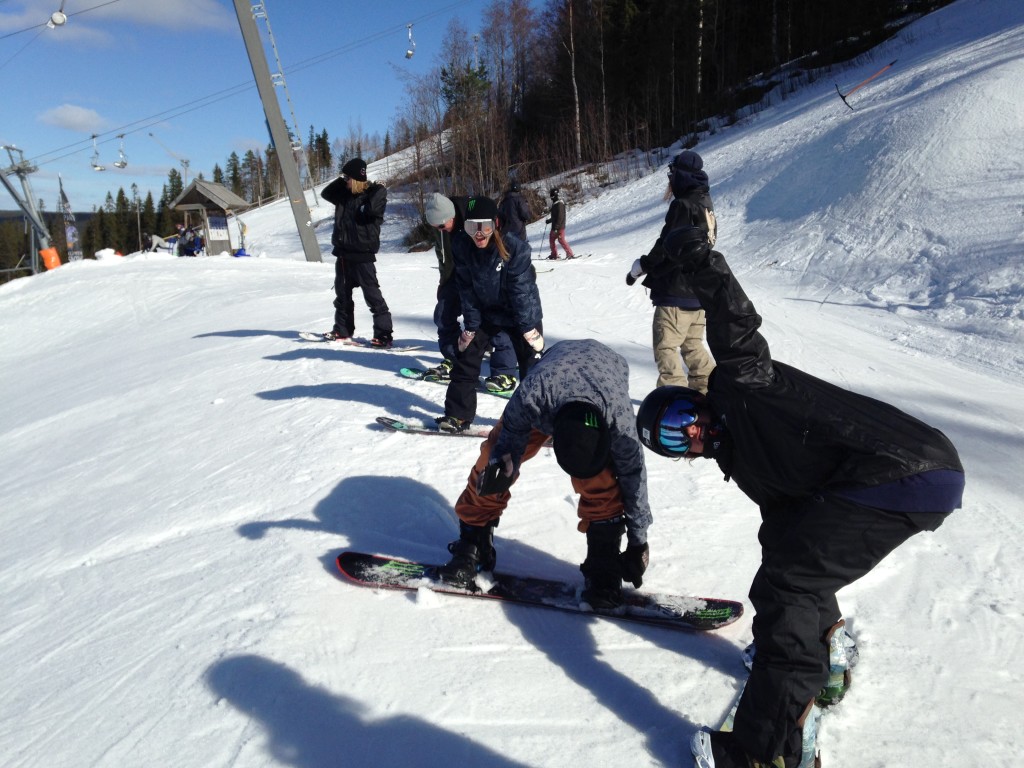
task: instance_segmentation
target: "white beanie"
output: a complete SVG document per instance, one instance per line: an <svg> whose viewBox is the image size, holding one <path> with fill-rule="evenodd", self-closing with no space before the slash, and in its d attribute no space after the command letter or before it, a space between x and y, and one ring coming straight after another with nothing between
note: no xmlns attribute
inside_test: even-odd
<svg viewBox="0 0 1024 768"><path fill-rule="evenodd" d="M450 199L438 193L433 194L425 209L425 218L430 225L436 227L445 223L449 220L455 217L455 209L454 205Z"/></svg>

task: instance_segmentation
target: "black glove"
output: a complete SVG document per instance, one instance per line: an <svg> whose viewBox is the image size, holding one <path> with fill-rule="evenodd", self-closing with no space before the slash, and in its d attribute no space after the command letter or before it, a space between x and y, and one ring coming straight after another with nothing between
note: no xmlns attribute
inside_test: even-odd
<svg viewBox="0 0 1024 768"><path fill-rule="evenodd" d="M619 554L620 569L623 581L631 582L635 588L639 588L643 581L642 577L649 564L649 547L646 543L639 545L628 544L626 550Z"/></svg>
<svg viewBox="0 0 1024 768"><path fill-rule="evenodd" d="M479 475L477 483L477 493L482 496L497 495L509 491L515 474L506 477L504 461L495 461L488 464Z"/></svg>
<svg viewBox="0 0 1024 768"><path fill-rule="evenodd" d="M545 220L546 225L551 223L551 219L549 218Z"/></svg>

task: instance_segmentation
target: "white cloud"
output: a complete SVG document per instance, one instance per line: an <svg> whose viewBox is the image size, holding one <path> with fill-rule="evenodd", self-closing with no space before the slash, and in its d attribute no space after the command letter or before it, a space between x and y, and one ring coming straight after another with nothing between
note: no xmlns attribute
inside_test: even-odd
<svg viewBox="0 0 1024 768"><path fill-rule="evenodd" d="M64 104L41 113L38 117L39 121L46 124L82 133L98 133L106 127L107 121L98 114L95 110L70 104Z"/></svg>

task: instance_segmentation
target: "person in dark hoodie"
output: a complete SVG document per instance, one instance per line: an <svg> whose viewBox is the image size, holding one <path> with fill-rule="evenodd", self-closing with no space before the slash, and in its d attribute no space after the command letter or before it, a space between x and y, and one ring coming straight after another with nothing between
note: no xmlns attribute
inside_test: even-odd
<svg viewBox="0 0 1024 768"><path fill-rule="evenodd" d="M483 359L493 337L502 330L508 333L515 350L521 381L544 347L542 332L542 308L529 246L514 236L504 240L497 228L498 209L493 200L486 197L475 197L468 200L463 231L454 233L452 237L455 277L462 307L463 329L458 342L459 356L453 368L445 402L445 416L436 419L440 430L453 432L464 431L476 417L477 387Z"/></svg>
<svg viewBox="0 0 1024 768"><path fill-rule="evenodd" d="M773 359L766 341L758 331L762 321L720 252L712 250L703 229L690 226L669 232L664 244L667 255L686 276L707 317L707 339L716 363L706 395L682 386L659 387L649 394L638 409L637 428L640 441L656 454L676 458L692 456L714 459L724 474L761 509L761 562L748 593L754 608L752 666L730 732L700 730L690 741L696 764L702 768L799 767L815 765L818 707L840 701L851 679L843 665L845 634L836 592L863 576L918 531L935 531L962 502L965 472L955 447L941 431L884 402L852 392Z"/></svg>
<svg viewBox="0 0 1024 768"><path fill-rule="evenodd" d="M529 207L519 191L519 183L514 180L509 183L508 189L498 205L499 215L499 228L503 235L512 234L524 242L528 242L527 237L526 227L533 217Z"/></svg>
<svg viewBox="0 0 1024 768"><path fill-rule="evenodd" d="M372 347L386 348L392 346L393 322L389 308L382 294L375 267L376 255L380 245L380 232L387 202L387 190L382 184L367 181L367 165L361 158L352 158L343 167L341 176L322 190L321 197L336 206L332 237L333 253L336 257L335 272L335 317L333 329L323 334L325 340L334 341L352 338L355 329L353 291L357 287L361 288L364 299L373 317Z"/></svg>
<svg viewBox="0 0 1024 768"><path fill-rule="evenodd" d="M703 169L703 159L695 152L687 150L677 155L669 166L669 189L666 195L672 198L660 235L648 254L635 261L626 279L628 285L632 285L639 277L646 275L642 284L650 290L650 297L655 309L652 326L654 355L659 374L657 385L685 385L702 392L707 391L707 382L714 365L704 345L705 314L684 277L668 258L664 248L664 239L671 230L687 224L700 227L708 234L711 244L715 242L717 232L707 174Z"/></svg>

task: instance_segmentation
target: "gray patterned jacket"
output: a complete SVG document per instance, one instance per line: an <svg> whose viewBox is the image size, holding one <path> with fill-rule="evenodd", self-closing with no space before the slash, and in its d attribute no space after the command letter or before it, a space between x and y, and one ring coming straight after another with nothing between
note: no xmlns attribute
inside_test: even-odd
<svg viewBox="0 0 1024 768"><path fill-rule="evenodd" d="M617 476L624 503L629 544L643 544L647 538L647 529L652 521L647 492L647 481L643 450L636 434L635 417L629 392L629 369L625 359L608 347L592 339L564 341L554 344L530 370L508 402L502 417L503 429L493 450L495 457L510 454L517 469L532 429L551 435L555 414L564 404L575 401L586 402L598 408L610 430L612 465Z"/></svg>

